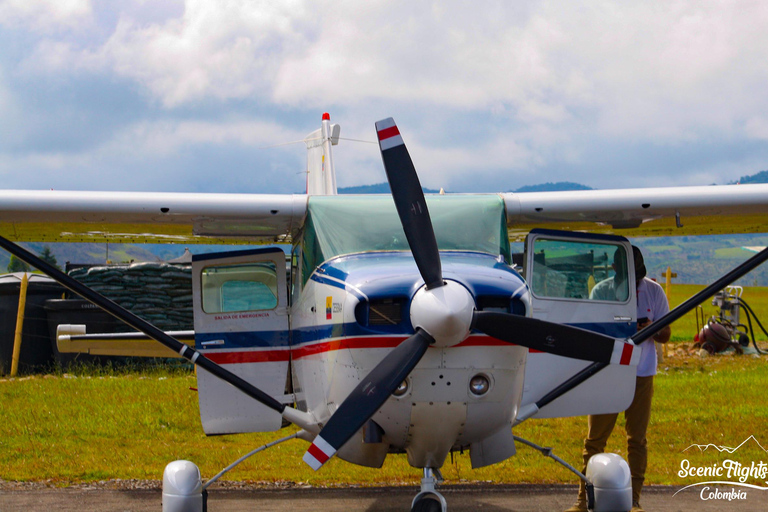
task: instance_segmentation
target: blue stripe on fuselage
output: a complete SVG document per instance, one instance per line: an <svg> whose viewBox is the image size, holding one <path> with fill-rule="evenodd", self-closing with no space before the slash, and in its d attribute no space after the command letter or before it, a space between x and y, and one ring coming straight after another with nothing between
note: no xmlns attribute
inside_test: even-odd
<svg viewBox="0 0 768 512"><path fill-rule="evenodd" d="M407 252L379 252L363 253L337 257L324 263L310 276L313 281L348 290L357 296L361 291L368 298L404 297L410 298L423 284L411 253ZM444 277L458 282L464 286L475 296L505 296L513 298L513 294L520 295L526 291L525 282L519 274L492 255L481 253L455 251L445 251L440 253ZM325 275L334 279L324 279Z"/></svg>

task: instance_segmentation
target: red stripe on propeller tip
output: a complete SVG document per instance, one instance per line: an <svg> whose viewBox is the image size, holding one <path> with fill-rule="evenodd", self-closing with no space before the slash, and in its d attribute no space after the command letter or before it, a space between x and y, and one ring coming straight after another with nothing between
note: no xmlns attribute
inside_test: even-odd
<svg viewBox="0 0 768 512"><path fill-rule="evenodd" d="M310 446L307 451L310 454L322 465L329 460L329 456L325 454L322 450L313 443Z"/></svg>
<svg viewBox="0 0 768 512"><path fill-rule="evenodd" d="M620 360L620 365L626 365L630 364L633 351L633 345L625 344L623 348L622 354Z"/></svg>
<svg viewBox="0 0 768 512"><path fill-rule="evenodd" d="M377 132L379 140L382 141L398 135L400 135L397 125L391 127L383 129Z"/></svg>

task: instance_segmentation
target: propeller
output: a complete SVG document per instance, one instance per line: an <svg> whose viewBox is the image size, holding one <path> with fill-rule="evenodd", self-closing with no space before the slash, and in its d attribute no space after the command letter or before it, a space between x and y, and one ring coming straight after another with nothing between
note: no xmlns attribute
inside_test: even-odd
<svg viewBox="0 0 768 512"><path fill-rule="evenodd" d="M437 243L426 202L415 168L394 120L389 118L375 123L383 161L397 211L420 274L425 284L414 296L411 303L411 321L416 332L388 354L358 385L338 407L305 454L303 460L316 470L331 458L376 412L418 363L430 345L445 347L454 345L465 339L473 328L502 341L572 358L609 363L636 364L640 351L634 351L634 345L586 330L506 313L475 311L474 300L468 290L455 281L444 281Z"/></svg>

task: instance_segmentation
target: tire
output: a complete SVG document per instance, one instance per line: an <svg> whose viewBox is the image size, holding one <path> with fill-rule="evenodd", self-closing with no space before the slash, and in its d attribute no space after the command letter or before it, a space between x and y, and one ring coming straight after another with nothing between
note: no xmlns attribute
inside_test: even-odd
<svg viewBox="0 0 768 512"><path fill-rule="evenodd" d="M423 498L417 502L411 510L411 512L442 512L442 508L440 502L434 499L430 498Z"/></svg>

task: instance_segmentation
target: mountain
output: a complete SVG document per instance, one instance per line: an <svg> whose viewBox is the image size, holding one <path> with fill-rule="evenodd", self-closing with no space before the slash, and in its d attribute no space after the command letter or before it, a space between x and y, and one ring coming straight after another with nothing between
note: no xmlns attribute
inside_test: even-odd
<svg viewBox="0 0 768 512"><path fill-rule="evenodd" d="M526 192L560 191L583 190L593 190L593 188L580 184L572 182L558 182L554 183L548 182L547 183L535 185L527 185L512 191L517 193Z"/></svg>
<svg viewBox="0 0 768 512"><path fill-rule="evenodd" d="M753 175L747 176L743 176L736 182L730 182L733 183L745 184L758 183L768 183L768 170L763 170Z"/></svg>
<svg viewBox="0 0 768 512"><path fill-rule="evenodd" d="M549 182L544 184L532 185L527 185L519 188L512 192L528 192L551 191L586 190L592 190L592 188L584 185L572 182L559 182L553 183ZM379 184L348 187L343 187L338 189L339 194L389 194L390 191L388 183L379 183ZM423 187L424 193L439 193L439 190L431 189Z"/></svg>
<svg viewBox="0 0 768 512"><path fill-rule="evenodd" d="M108 260L117 263L133 261L161 261L149 245L133 244L119 244L115 243L109 244L87 243L45 243L35 242L33 243L22 243L21 245L36 254L40 254L45 247L49 248L56 259L58 266L63 269L67 262L82 264L104 263ZM0 274L5 272L9 262L10 256L6 251L0 251Z"/></svg>
<svg viewBox="0 0 768 512"><path fill-rule="evenodd" d="M390 194L390 189L388 183L379 183L379 184L348 187L343 187L338 189L338 194ZM422 187L423 193L439 193L439 190L430 189Z"/></svg>

